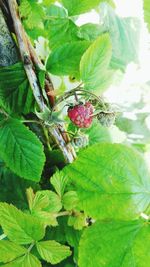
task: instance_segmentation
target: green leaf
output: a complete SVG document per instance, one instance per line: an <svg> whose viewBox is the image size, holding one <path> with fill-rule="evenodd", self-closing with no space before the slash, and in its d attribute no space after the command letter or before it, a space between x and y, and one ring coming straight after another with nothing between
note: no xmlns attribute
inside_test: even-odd
<svg viewBox="0 0 150 267"><path fill-rule="evenodd" d="M132 219L137 218L140 214L146 210L150 203L150 174L142 156L135 150L124 145L118 144L96 144L82 151L79 155L78 159L72 164L67 166L63 169L63 173L68 175L70 181L74 184L73 188L77 191L79 199L79 206L80 210L83 210L90 216L101 219L113 218L118 219Z"/></svg>
<svg viewBox="0 0 150 267"><path fill-rule="evenodd" d="M38 242L36 245L38 251L41 257L48 262L52 264L56 264L60 262L71 255L71 251L70 251L69 247L65 246L60 244L55 241L51 240L53 241L46 241Z"/></svg>
<svg viewBox="0 0 150 267"><path fill-rule="evenodd" d="M19 8L20 14L23 19L23 20L25 24L28 29L33 29L34 27L39 28L44 28L43 19L45 16L44 11L41 4L40 4L35 0L29 1L31 0L21 0L21 4Z"/></svg>
<svg viewBox="0 0 150 267"><path fill-rule="evenodd" d="M31 186L35 191L39 190L40 188L40 186L34 182L28 180L22 179L10 171L1 160L0 163L0 201L10 203L16 206L21 209L27 209L28 207L28 205L26 195L26 189Z"/></svg>
<svg viewBox="0 0 150 267"><path fill-rule="evenodd" d="M54 192L49 190L41 190L43 191L38 191L35 195L34 199L33 199L31 207L31 211L41 211L41 210L49 212L57 212L61 210L62 206L61 200L59 196Z"/></svg>
<svg viewBox="0 0 150 267"><path fill-rule="evenodd" d="M111 222L97 222L92 226L84 231L83 235L80 242L79 259L79 266L84 267L88 266L89 267L97 266L114 267L118 266L131 267L145 267L149 266L150 258L149 248L150 244L150 228L148 223L140 221L131 221L127 222L123 221L115 221Z"/></svg>
<svg viewBox="0 0 150 267"><path fill-rule="evenodd" d="M88 24L85 24L79 27L77 34L77 36L81 39L88 40L86 41L91 41L95 40L98 36L102 34L102 30L100 25L91 23L86 23Z"/></svg>
<svg viewBox="0 0 150 267"><path fill-rule="evenodd" d="M138 18L120 18L111 7L106 4L102 4L100 10L100 15L103 25L102 23L103 30L109 32L111 38L112 44L112 55L111 66L115 69L120 69L124 71L127 65L128 64L133 61L133 62L137 63L138 61L139 46L140 36L140 29L141 27L140 22Z"/></svg>
<svg viewBox="0 0 150 267"><path fill-rule="evenodd" d="M9 67L4 67L0 68L0 103L6 110L7 111L11 113L21 113L26 114L33 110L35 102L32 92L32 91L29 85L22 63L19 62Z"/></svg>
<svg viewBox="0 0 150 267"><path fill-rule="evenodd" d="M149 30L150 32L150 0L144 0L144 17L145 21L147 24Z"/></svg>
<svg viewBox="0 0 150 267"><path fill-rule="evenodd" d="M97 38L82 56L80 64L80 68L81 78L85 85L85 89L90 90L96 90L101 91L107 88L108 84L111 82L109 66L111 58L112 53L110 40L109 35L105 34Z"/></svg>
<svg viewBox="0 0 150 267"><path fill-rule="evenodd" d="M17 244L29 244L35 241L41 240L44 236L45 232L43 225L39 222L40 221L29 214L26 214L16 208L15 206L0 202L0 224L2 227L4 232L10 240L16 243Z"/></svg>
<svg viewBox="0 0 150 267"><path fill-rule="evenodd" d="M47 21L45 25L48 35L49 42L50 46L50 49L54 50L63 44L68 43L75 41L76 41L80 38L77 37L77 32L78 28L73 21L67 18L55 18L47 20Z"/></svg>
<svg viewBox="0 0 150 267"><path fill-rule="evenodd" d="M0 156L6 163L8 167L18 175L26 179L35 181L39 181L40 179L45 160L45 158L42 145L38 138L37 138L33 132L32 132L20 122L13 119L9 119L5 121L0 126Z"/></svg>
<svg viewBox="0 0 150 267"><path fill-rule="evenodd" d="M13 261L7 264L1 266L4 267L42 267L42 266L40 262L35 256L30 253L28 253L28 254Z"/></svg>
<svg viewBox="0 0 150 267"><path fill-rule="evenodd" d="M66 186L68 181L68 177L67 176L62 174L62 173L58 171L51 177L50 182L53 186L58 195L62 198L63 195L65 191Z"/></svg>
<svg viewBox="0 0 150 267"><path fill-rule="evenodd" d="M18 257L19 257L27 253L27 249L12 242L7 240L1 240L0 243L0 262L6 263L15 259Z"/></svg>
<svg viewBox="0 0 150 267"><path fill-rule="evenodd" d="M47 62L47 70L53 74L58 75L78 75L79 71L79 65L81 57L85 51L86 51L89 46L90 43L86 41L77 41L79 42L74 42L61 45L61 46L53 51L50 55Z"/></svg>
<svg viewBox="0 0 150 267"><path fill-rule="evenodd" d="M58 225L57 219L56 218L56 214L54 213L52 213L44 211L40 210L42 211L36 211L32 214L39 219L44 226L54 226L54 227Z"/></svg>
<svg viewBox="0 0 150 267"><path fill-rule="evenodd" d="M80 212L78 213L74 216L69 216L68 220L68 224L69 226L73 226L74 228L74 229L78 230L82 230L84 226L85 228L87 225L87 217L84 213Z"/></svg>
<svg viewBox="0 0 150 267"><path fill-rule="evenodd" d="M79 15L79 14L87 12L94 8L98 6L100 2L103 2L103 0L92 0L94 1L88 0L62 0L62 2L64 6L68 11L69 16ZM109 0L107 1L110 2Z"/></svg>
<svg viewBox="0 0 150 267"><path fill-rule="evenodd" d="M76 207L78 203L78 196L76 192L74 191L70 191L66 193L65 193L62 200L63 205L66 210L73 210L75 207L76 209Z"/></svg>

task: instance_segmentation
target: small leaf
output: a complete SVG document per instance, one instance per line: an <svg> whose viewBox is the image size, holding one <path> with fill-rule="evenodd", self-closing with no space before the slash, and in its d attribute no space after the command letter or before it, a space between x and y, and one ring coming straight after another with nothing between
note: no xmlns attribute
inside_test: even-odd
<svg viewBox="0 0 150 267"><path fill-rule="evenodd" d="M70 251L69 247L65 246L60 244L55 241L51 240L53 241L46 241L38 242L36 245L38 251L41 257L48 262L52 264L56 264L60 262L71 255L71 251Z"/></svg>
<svg viewBox="0 0 150 267"><path fill-rule="evenodd" d="M7 264L1 266L4 267L42 267L41 263L40 262L35 256L30 253L26 254L26 255L15 260Z"/></svg>
<svg viewBox="0 0 150 267"><path fill-rule="evenodd" d="M45 157L43 150L42 144L33 132L32 132L19 121L14 119L7 119L4 123L0 125L0 157L6 162L8 167L18 175L26 179L35 181L39 181L41 176L42 170L44 165Z"/></svg>
<svg viewBox="0 0 150 267"><path fill-rule="evenodd" d="M79 71L79 65L81 57L85 51L86 51L89 46L90 43L86 41L77 41L79 42L75 42L64 44L60 46L51 53L48 59L47 64L47 70L53 74L58 75L78 75Z"/></svg>
<svg viewBox="0 0 150 267"><path fill-rule="evenodd" d="M74 216L69 216L68 220L68 224L69 226L73 226L74 228L74 229L78 230L82 230L83 228L83 227L87 226L87 219L86 221L87 216L83 213L80 212Z"/></svg>
<svg viewBox="0 0 150 267"><path fill-rule="evenodd" d="M75 208L77 206L78 202L78 196L76 192L74 191L70 191L66 193L65 193L62 200L63 205L66 210L71 210Z"/></svg>
<svg viewBox="0 0 150 267"><path fill-rule="evenodd" d="M100 91L106 89L108 85L111 80L110 77L110 73L109 66L111 58L112 53L110 40L109 35L105 34L97 38L82 56L80 64L80 70L81 78L85 85L85 89L90 90L98 90Z"/></svg>
<svg viewBox="0 0 150 267"><path fill-rule="evenodd" d="M62 173L58 171L51 177L50 182L53 186L59 196L62 197L65 191L65 188L67 184L68 180L67 176L62 174Z"/></svg>
<svg viewBox="0 0 150 267"><path fill-rule="evenodd" d="M45 211L37 211L33 212L33 215L39 219L43 225L48 226L52 226L54 227L58 225L57 219L56 218L56 214L47 212Z"/></svg>
<svg viewBox="0 0 150 267"><path fill-rule="evenodd" d="M25 248L18 245L10 241L6 240L1 240L0 243L0 262L6 263L15 259L27 253L27 249L25 249Z"/></svg>
<svg viewBox="0 0 150 267"><path fill-rule="evenodd" d="M16 208L15 206L4 203L0 203L0 224L2 227L4 232L8 237L9 239L17 244L29 244L35 241L41 240L44 236L45 232L43 225L39 222L39 220L28 214L26 214Z"/></svg>
<svg viewBox="0 0 150 267"><path fill-rule="evenodd" d="M150 258L149 248L150 244L150 227L148 223L140 221L114 221L112 222L97 222L89 228L85 230L80 241L79 260L79 266L84 267L94 267L92 266L111 267L121 266L128 267L145 267L149 266Z"/></svg>

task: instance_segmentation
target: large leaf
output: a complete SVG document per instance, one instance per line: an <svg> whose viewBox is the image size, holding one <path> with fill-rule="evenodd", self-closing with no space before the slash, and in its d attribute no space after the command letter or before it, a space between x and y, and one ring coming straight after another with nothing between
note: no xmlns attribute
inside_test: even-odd
<svg viewBox="0 0 150 267"><path fill-rule="evenodd" d="M38 242L36 245L38 251L41 257L48 262L52 264L56 264L60 262L71 255L71 251L70 251L69 247L62 245L55 241L51 240L52 241L46 241Z"/></svg>
<svg viewBox="0 0 150 267"><path fill-rule="evenodd" d="M150 30L150 0L144 0L144 17L146 22L148 26L149 32Z"/></svg>
<svg viewBox="0 0 150 267"><path fill-rule="evenodd" d="M0 103L8 112L13 113L11 112L22 113L27 114L28 113L33 109L35 101L34 100L32 92L28 82L26 76L23 66L23 64L19 62L11 66L7 67L0 68Z"/></svg>
<svg viewBox="0 0 150 267"><path fill-rule="evenodd" d="M77 160L72 164L64 168L63 173L67 174L73 184L78 194L80 201L80 209L85 210L87 214L95 218L104 219L108 218L123 219L137 218L141 212L142 212L150 205L150 176L146 165L141 155L131 148L120 144L96 144L81 152Z"/></svg>
<svg viewBox="0 0 150 267"><path fill-rule="evenodd" d="M12 242L7 240L1 240L0 243L0 262L1 262L5 263L13 260L27 253L27 249Z"/></svg>
<svg viewBox="0 0 150 267"><path fill-rule="evenodd" d="M40 224L39 220L28 214L26 214L16 208L15 206L0 202L0 224L2 227L4 232L10 240L16 243L17 244L29 244L35 241L41 240L44 236L45 232L44 227L42 224Z"/></svg>
<svg viewBox="0 0 150 267"><path fill-rule="evenodd" d="M52 18L47 21L45 26L47 30L50 47L52 50L60 46L65 43L70 42L72 42L78 40L77 33L77 27L73 21L67 18Z"/></svg>
<svg viewBox="0 0 150 267"><path fill-rule="evenodd" d="M79 15L79 14L87 12L99 5L100 2L103 2L103 0L92 0L94 1L88 0L62 0L62 2L64 6L68 11L69 16ZM112 4L113 4L113 1L109 0L105 0L108 2Z"/></svg>
<svg viewBox="0 0 150 267"><path fill-rule="evenodd" d="M112 43L112 55L111 66L118 69L125 70L127 64L133 61L136 63L138 62L139 41L140 39L140 23L138 19L136 18L120 18L111 7L106 4L102 4L101 6L100 13L100 17L102 22L103 31L108 31L110 34L111 39Z"/></svg>
<svg viewBox="0 0 150 267"><path fill-rule="evenodd" d="M53 74L58 75L78 75L79 71L79 66L81 57L85 51L86 51L90 44L89 42L85 41L78 41L76 42L68 43L60 46L60 47L55 49L50 55L47 62L47 70Z"/></svg>
<svg viewBox="0 0 150 267"><path fill-rule="evenodd" d="M30 253L26 254L25 256L21 257L20 257L17 259L7 264L1 266L4 267L42 267L41 263L40 262L35 256Z"/></svg>
<svg viewBox="0 0 150 267"><path fill-rule="evenodd" d="M109 38L108 34L104 34L96 39L83 55L81 59L80 66L81 78L85 85L85 89L90 90L96 90L100 91L106 89L109 84L110 84L111 80L111 74L109 70L109 66L112 54L110 38Z"/></svg>
<svg viewBox="0 0 150 267"><path fill-rule="evenodd" d="M41 143L35 135L35 134L18 121L13 119L9 119L1 123L0 128L0 156L6 163L8 167L18 175L26 179L35 181L39 181L41 176L42 171L45 159L43 148Z"/></svg>
<svg viewBox="0 0 150 267"><path fill-rule="evenodd" d="M88 229L84 232L80 243L79 256L79 267L92 267L97 266L104 267L145 267L149 266L150 258L149 245L150 247L150 227L148 223L140 221L131 221L127 222L121 221L115 221L111 222L98 222Z"/></svg>

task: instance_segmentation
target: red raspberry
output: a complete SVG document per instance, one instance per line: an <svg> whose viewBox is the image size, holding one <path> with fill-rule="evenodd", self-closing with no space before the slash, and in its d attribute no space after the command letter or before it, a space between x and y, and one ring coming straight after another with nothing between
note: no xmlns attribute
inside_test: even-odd
<svg viewBox="0 0 150 267"><path fill-rule="evenodd" d="M93 116L92 116L94 111L94 107L93 106L90 102L86 102L85 104L79 104L72 107L69 107L68 112L68 116L73 123L80 128L87 128L91 126L93 120Z"/></svg>

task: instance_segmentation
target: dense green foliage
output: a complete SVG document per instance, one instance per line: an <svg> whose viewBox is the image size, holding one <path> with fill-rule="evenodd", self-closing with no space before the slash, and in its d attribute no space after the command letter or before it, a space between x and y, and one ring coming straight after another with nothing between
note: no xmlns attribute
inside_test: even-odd
<svg viewBox="0 0 150 267"><path fill-rule="evenodd" d="M61 0L57 1L51 0L38 1L34 0L19 0L19 11L22 22L32 44L37 45L40 41L38 37L42 37L45 45L43 54L36 49L44 64L44 68L35 67L37 78L47 109L41 112L35 100L24 68L24 64L21 60L12 66L0 67L0 266L13 267L46 267L50 266L67 267L148 267L150 260L149 248L150 244L149 210L150 200L150 174L144 159L144 152L150 139L149 130L145 124L146 112L134 121L119 114L114 125L109 129L104 126L109 125L113 112L107 103L103 103L96 108L103 116L99 122L95 119L90 129L79 130L70 122L63 107L75 101L73 97L68 100L64 99L68 90L68 84L64 82L67 78L73 88L81 84L82 88L78 96L80 101L89 101L90 97L95 95L95 101L113 83L123 75L129 63L133 62L138 63L138 52L140 25L138 18L120 18L115 11L115 6L112 0ZM49 134L48 127L52 127L59 123L65 123L67 131L70 135L71 143L77 153L77 158L72 164L66 164L65 159L55 142ZM63 102L59 102L57 110L51 114L48 96L45 91L45 83L46 71L55 80L61 80L61 84L56 85L56 104L61 94ZM79 26L77 22L79 16L91 10L95 9L100 19L100 24L89 23ZM150 29L150 0L143 0L143 6L145 13L145 20ZM122 143L115 144L113 138L117 131L124 134L126 138ZM131 134L142 134L143 139L132 139ZM14 41L17 41L14 32Z"/></svg>

